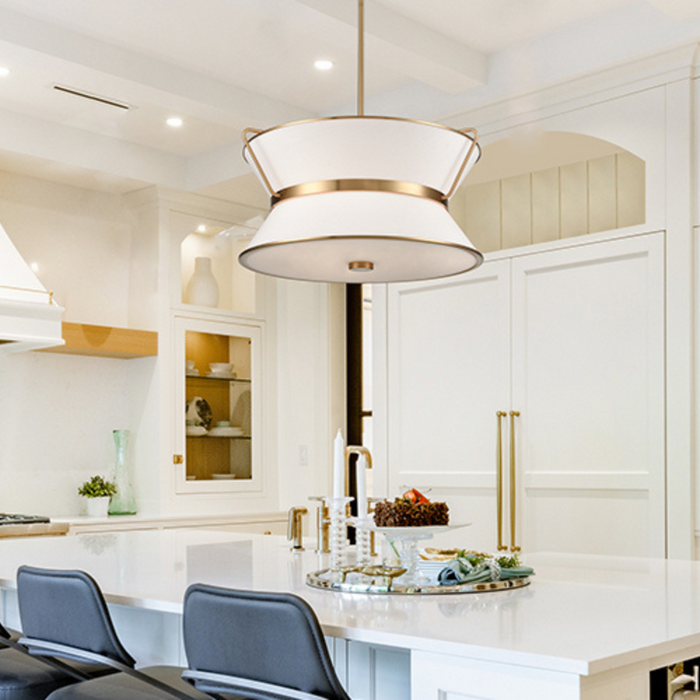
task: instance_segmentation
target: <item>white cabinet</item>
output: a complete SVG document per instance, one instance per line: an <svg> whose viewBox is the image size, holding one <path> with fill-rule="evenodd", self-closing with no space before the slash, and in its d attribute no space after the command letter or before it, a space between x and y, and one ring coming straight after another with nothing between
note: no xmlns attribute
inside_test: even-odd
<svg viewBox="0 0 700 700"><path fill-rule="evenodd" d="M259 513L257 514L239 515L159 516L112 516L104 518L79 517L60 524L69 528L68 535L78 535L111 532L150 530L193 529L193 528L228 532L285 535L287 528L287 513Z"/></svg>
<svg viewBox="0 0 700 700"><path fill-rule="evenodd" d="M261 400L263 328L260 322L235 323L176 316L175 321L175 405L174 418L176 485L177 493L219 493L229 491L244 492L262 490L262 413ZM211 363L226 363L234 365L224 373L212 371Z"/></svg>
<svg viewBox="0 0 700 700"><path fill-rule="evenodd" d="M469 546L493 548L496 536L495 465L495 412L510 406L510 261L499 261L484 265L473 273L446 281L389 286L388 333L388 390L389 486L391 494L403 493L405 487L433 487L432 498L447 496L453 523L464 518L473 523L468 533Z"/></svg>
<svg viewBox="0 0 700 700"><path fill-rule="evenodd" d="M529 550L663 556L665 552L664 435L664 234L656 233L489 261L475 272L451 280L391 286L388 292L388 383L387 392L389 489L395 494L406 486L430 488L433 497L450 503L452 522L471 522L473 526L450 537L471 548L494 550L497 544L498 420L502 420L502 527L504 544Z"/></svg>

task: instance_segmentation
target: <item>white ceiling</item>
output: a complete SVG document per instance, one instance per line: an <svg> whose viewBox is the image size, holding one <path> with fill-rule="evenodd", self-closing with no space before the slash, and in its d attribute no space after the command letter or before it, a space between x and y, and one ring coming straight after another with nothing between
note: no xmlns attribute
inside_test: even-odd
<svg viewBox="0 0 700 700"><path fill-rule="evenodd" d="M356 98L357 0L0 0L0 64L12 72L0 81L0 168L117 193L153 184L206 193L214 197L265 201L264 193L241 176L248 171L241 157L240 131L247 126L264 127L312 116L354 112ZM442 122L482 102L533 89L700 37L700 2L694 0L376 0L366 0L366 111ZM132 104L132 110L124 111L54 91L55 82ZM323 73L312 68L316 58L330 58L336 66ZM166 128L163 121L174 114L185 119L181 129Z"/></svg>

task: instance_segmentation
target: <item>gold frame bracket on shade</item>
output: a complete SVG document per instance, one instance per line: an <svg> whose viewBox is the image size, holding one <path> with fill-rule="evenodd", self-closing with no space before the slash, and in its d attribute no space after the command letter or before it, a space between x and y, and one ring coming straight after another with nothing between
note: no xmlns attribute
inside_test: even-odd
<svg viewBox="0 0 700 700"><path fill-rule="evenodd" d="M271 206L273 207L283 200L301 196L307 196L333 192L350 191L361 191L384 192L421 197L433 200L447 207L447 199L439 190L415 183L390 180L370 179L340 179L305 183L284 188L271 197Z"/></svg>

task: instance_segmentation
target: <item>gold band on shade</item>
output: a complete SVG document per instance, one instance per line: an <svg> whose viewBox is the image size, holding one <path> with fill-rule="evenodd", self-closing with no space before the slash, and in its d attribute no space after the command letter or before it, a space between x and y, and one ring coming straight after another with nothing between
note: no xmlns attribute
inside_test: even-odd
<svg viewBox="0 0 700 700"><path fill-rule="evenodd" d="M473 140L474 135L478 141L478 131L472 127L458 128L423 120L384 115L340 115L327 117L318 117L288 122L264 129L248 127L241 133L246 147L257 138L278 130L301 125L323 122L362 120L368 120L390 122L401 122L436 128L455 133ZM248 133L253 135L248 139Z"/></svg>
<svg viewBox="0 0 700 700"><path fill-rule="evenodd" d="M415 183L374 179L339 179L304 183L284 188L272 196L271 201L272 207L284 200L297 197L344 191L385 192L414 196L434 200L447 208L447 200L444 194L433 188Z"/></svg>
<svg viewBox="0 0 700 700"><path fill-rule="evenodd" d="M475 248L449 243L437 243L433 241L406 237L370 235L372 236L355 236L356 241L370 241L375 244L381 241L395 245L408 245L420 257L421 248L440 248L453 251L464 260L462 264L441 274L432 274L422 279L433 279L462 273L479 266L483 261L483 256ZM338 262L338 269L329 275L319 267L315 273L307 271L302 274L295 274L291 269L295 266L291 263L289 271L276 270L275 276L288 279L327 282L338 281L353 282L353 276L359 273L363 273L363 281L385 281L383 270L372 262L364 260L355 260L347 263ZM285 257L291 261L295 255L300 255L301 259L306 258L308 244L333 246L334 236L271 242L249 247L239 255L239 262L248 268L257 271L259 266L253 261L258 254L274 250L286 251ZM394 282L415 280L421 278L414 275L403 278L398 276L390 280ZM339 281L338 274L342 267L350 277Z"/></svg>

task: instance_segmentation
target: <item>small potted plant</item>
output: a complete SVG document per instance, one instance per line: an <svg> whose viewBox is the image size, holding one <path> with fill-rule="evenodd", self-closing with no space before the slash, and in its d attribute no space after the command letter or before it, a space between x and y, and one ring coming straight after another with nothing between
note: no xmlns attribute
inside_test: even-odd
<svg viewBox="0 0 700 700"><path fill-rule="evenodd" d="M107 517L109 503L112 496L115 495L117 490L115 484L103 478L102 476L97 475L92 477L78 488L79 495L87 498L87 514L92 517Z"/></svg>

